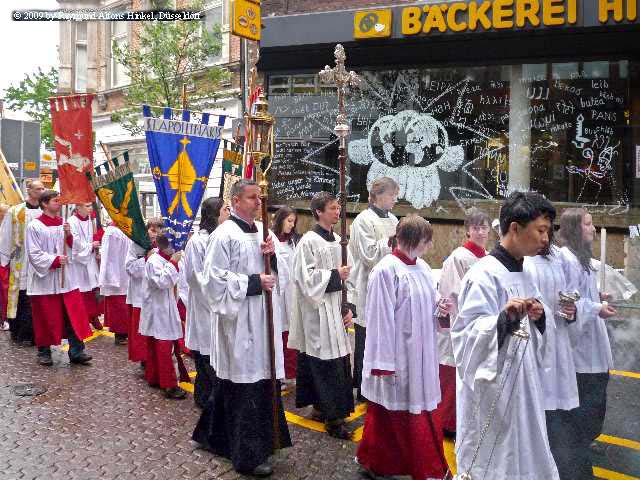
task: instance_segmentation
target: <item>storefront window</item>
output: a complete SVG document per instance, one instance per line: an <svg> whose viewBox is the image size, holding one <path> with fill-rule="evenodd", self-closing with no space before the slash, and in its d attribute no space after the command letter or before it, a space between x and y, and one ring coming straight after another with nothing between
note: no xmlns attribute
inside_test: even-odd
<svg viewBox="0 0 640 480"><path fill-rule="evenodd" d="M402 187L400 198L416 208L433 207L439 201L450 200L462 203L475 199L500 199L516 189L538 190L554 201L606 206L614 213L640 204L640 195L634 196L638 134L630 124L634 79L638 82L638 66L625 60L611 61L525 64L506 66L466 67L359 72L364 79L363 86L350 92L346 104L353 131L349 143L351 195L364 203L368 197L366 183L382 175L393 176ZM278 96L284 76L270 78L271 107L277 117L276 127L279 144L273 174L281 174L282 191L275 184L274 193L283 199L304 198L327 186L335 175L335 139L332 135L337 103L334 96L321 95L317 81L316 91L297 95L295 80L291 96ZM294 181L298 182L298 188L290 188Z"/></svg>

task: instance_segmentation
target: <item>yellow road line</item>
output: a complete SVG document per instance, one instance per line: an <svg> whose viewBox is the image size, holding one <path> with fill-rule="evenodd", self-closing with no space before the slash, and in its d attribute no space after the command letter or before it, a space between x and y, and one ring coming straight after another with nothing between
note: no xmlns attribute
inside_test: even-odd
<svg viewBox="0 0 640 480"><path fill-rule="evenodd" d="M184 382L180 382L179 384L180 388L181 388L186 391L193 394L194 392L194 386L192 383Z"/></svg>
<svg viewBox="0 0 640 480"><path fill-rule="evenodd" d="M457 472L457 466L455 452L455 445L453 441L449 439L443 439L443 447L445 458L450 469L452 474L455 475Z"/></svg>
<svg viewBox="0 0 640 480"><path fill-rule="evenodd" d="M360 426L354 430L352 438L352 441L356 443L360 442L362 440L363 432L363 426Z"/></svg>
<svg viewBox="0 0 640 480"><path fill-rule="evenodd" d="M611 375L628 377L631 378L640 379L640 373L626 371L616 370L610 370L609 372Z"/></svg>
<svg viewBox="0 0 640 480"><path fill-rule="evenodd" d="M603 434L599 436L596 440L604 443L615 445L632 449L640 451L640 442L613 436Z"/></svg>
<svg viewBox="0 0 640 480"><path fill-rule="evenodd" d="M301 426L305 428L320 432L327 432L323 423L300 416L287 411L285 411L285 417L288 422L297 425Z"/></svg>
<svg viewBox="0 0 640 480"><path fill-rule="evenodd" d="M366 414L367 408L367 404L365 403L359 403L361 404L357 404L355 408L353 413L348 417L345 420L347 423L355 421L358 418Z"/></svg>
<svg viewBox="0 0 640 480"><path fill-rule="evenodd" d="M593 472L595 477L598 478L608 480L640 480L639 478L613 471L612 471L598 467L593 467Z"/></svg>

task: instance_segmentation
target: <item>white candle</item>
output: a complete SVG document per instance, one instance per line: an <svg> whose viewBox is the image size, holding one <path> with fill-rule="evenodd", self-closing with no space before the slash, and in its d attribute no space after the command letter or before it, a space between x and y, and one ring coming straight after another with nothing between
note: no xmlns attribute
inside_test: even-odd
<svg viewBox="0 0 640 480"><path fill-rule="evenodd" d="M607 235L606 228L602 227L601 230L601 241L600 264L601 262L600 269L600 292L605 293L605 283L606 261L606 241Z"/></svg>

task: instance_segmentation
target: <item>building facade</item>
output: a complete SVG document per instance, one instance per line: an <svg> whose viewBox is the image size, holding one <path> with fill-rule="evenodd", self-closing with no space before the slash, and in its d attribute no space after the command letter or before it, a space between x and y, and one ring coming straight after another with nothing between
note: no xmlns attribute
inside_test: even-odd
<svg viewBox="0 0 640 480"><path fill-rule="evenodd" d="M277 150L275 157L273 191L278 200L304 208L314 191L337 188L337 143L332 131L337 108L335 88L320 83L317 73L325 64L334 65L333 50L336 43L345 45L348 67L364 78L361 87L350 91L345 105L353 132L349 141L349 212L354 214L367 206L367 185L382 175L392 176L401 186L399 213L417 212L447 228L438 228L431 260L435 266L463 239L461 223L466 209L475 205L497 216L500 200L514 190L540 190L559 207L587 206L597 225L609 228L611 249L607 260L619 267L624 263L623 242L629 226L640 223L640 30L637 0L426 1L418 2L265 0L259 68L265 75L272 113L276 116Z"/></svg>
<svg viewBox="0 0 640 480"><path fill-rule="evenodd" d="M97 94L93 103L93 125L96 143L103 142L112 156L127 150L137 167L135 175L144 215L159 215L159 208L150 169L144 136L134 137L118 123L111 121L112 114L125 106L123 92L130 83L125 68L112 57L112 46L114 42L120 45L135 45L137 34L144 23L136 22L87 21L83 22L60 22L59 57L59 94L65 94L90 92ZM203 7L204 19L202 23L203 28L211 29L220 24L222 48L220 54L207 59L207 66L224 66L231 74L230 80L219 94L218 108L207 110L212 113L228 115L222 137L232 139L232 119L242 117L241 89L240 42L238 38L231 35L229 29L230 0L206 0ZM149 10L157 7L158 3L147 0L103 0L67 1L59 0L59 9L99 9L125 11ZM222 147L219 153L210 177L205 197L218 196L221 177ZM163 3L164 8L177 9L186 8L187 0L173 0ZM105 159L100 148L94 154L95 164L101 164Z"/></svg>

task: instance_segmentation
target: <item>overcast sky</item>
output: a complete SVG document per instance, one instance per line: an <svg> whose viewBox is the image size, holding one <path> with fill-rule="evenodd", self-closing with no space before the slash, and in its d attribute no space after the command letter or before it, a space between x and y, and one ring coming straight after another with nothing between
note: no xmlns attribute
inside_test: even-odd
<svg viewBox="0 0 640 480"><path fill-rule="evenodd" d="M0 98L4 97L4 92L11 84L16 85L24 78L25 74L36 71L39 66L44 72L58 65L58 56L57 52L58 40L58 26L56 22L13 22L11 13L15 9L34 9L53 10L58 8L57 0L0 0ZM5 116L12 118L23 118L9 111L5 107Z"/></svg>

